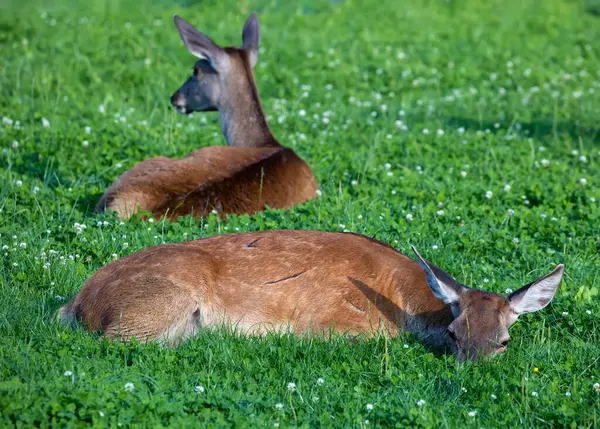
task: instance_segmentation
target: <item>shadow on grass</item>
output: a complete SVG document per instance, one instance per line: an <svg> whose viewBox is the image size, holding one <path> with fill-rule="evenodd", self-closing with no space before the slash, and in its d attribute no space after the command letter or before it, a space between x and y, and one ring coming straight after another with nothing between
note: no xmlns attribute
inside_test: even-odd
<svg viewBox="0 0 600 429"><path fill-rule="evenodd" d="M592 15L599 17L600 17L600 0L587 0L585 1L585 5L584 7L585 11Z"/></svg>
<svg viewBox="0 0 600 429"><path fill-rule="evenodd" d="M41 160L38 153L33 152L23 154L14 162L9 165L5 158L0 158L0 169L10 170L17 178L29 178L28 182L40 181L48 188L56 192L60 192L58 188L65 188L76 185L78 181L73 182L73 180L62 173L56 167L53 162L46 159ZM93 214L94 209L104 192L90 191L74 195L73 204L75 208L85 214ZM91 182L87 188L96 188L97 184Z"/></svg>
<svg viewBox="0 0 600 429"><path fill-rule="evenodd" d="M95 210L97 204L101 197L102 197L103 193L96 192L91 194L87 194L79 198L76 203L75 207L82 212L87 215L92 216L96 215Z"/></svg>
<svg viewBox="0 0 600 429"><path fill-rule="evenodd" d="M518 121L520 128L516 128L514 124L509 122L503 122L456 117L450 117L445 120L450 125L456 127L461 127L472 130L484 130L489 129L493 134L499 130L505 130L512 126L513 130L528 137L535 137L541 139L557 137L561 135L567 134L573 139L577 139L581 137L589 139L595 143L600 143L600 129L571 122L556 123L552 120L544 119L528 122L522 122ZM497 123L501 124L499 128L494 128Z"/></svg>

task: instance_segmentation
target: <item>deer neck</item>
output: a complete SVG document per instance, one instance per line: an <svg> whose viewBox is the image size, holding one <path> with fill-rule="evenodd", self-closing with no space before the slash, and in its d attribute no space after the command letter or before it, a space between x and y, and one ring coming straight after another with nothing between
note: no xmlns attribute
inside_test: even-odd
<svg viewBox="0 0 600 429"><path fill-rule="evenodd" d="M454 319L452 312L451 307L434 296L426 282L425 276L423 275L422 281L417 284L406 285L402 284L397 285L396 290L397 295L405 305L405 309L404 329L417 335L420 341L436 347L445 347L449 345L448 327Z"/></svg>
<svg viewBox="0 0 600 429"><path fill-rule="evenodd" d="M228 145L238 147L276 147L280 146L272 134L266 120L260 101L252 70L247 63L241 72L231 79L229 90L226 99L219 107L221 128Z"/></svg>

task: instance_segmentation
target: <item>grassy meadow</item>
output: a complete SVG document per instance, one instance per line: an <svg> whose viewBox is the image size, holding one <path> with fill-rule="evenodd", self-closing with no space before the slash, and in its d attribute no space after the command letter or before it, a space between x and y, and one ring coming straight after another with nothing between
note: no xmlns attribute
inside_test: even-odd
<svg viewBox="0 0 600 429"><path fill-rule="evenodd" d="M5 0L0 3L0 248L0 427L474 427L598 427L600 423L600 21L595 1L473 0L326 0L160 1ZM509 351L490 362L459 364L453 356L425 348L411 335L354 342L338 337L328 340L287 335L243 338L232 332L204 332L177 349L165 349L156 344L114 344L82 330L61 328L55 321L56 310L73 296L94 271L112 260L159 243L184 241L230 232L293 228L359 232L377 238L410 255L410 244L466 285L501 292L526 284L563 262L567 274L552 304L540 312L522 316L512 330ZM122 222L109 214L96 215L91 211L104 190L125 170L153 156L182 157L198 147L224 144L216 113L181 116L169 108L169 97L189 75L195 60L184 47L171 20L176 12L223 46L240 45L242 25L251 11L257 11L262 26L259 62L255 71L260 95L274 135L310 163L321 185L321 197L288 211L271 210L252 216L185 218L175 223L136 219Z"/></svg>

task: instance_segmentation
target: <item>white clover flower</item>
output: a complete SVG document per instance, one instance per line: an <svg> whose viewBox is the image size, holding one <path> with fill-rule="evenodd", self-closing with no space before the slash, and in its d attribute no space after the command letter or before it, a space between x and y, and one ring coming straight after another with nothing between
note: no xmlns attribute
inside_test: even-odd
<svg viewBox="0 0 600 429"><path fill-rule="evenodd" d="M579 158L580 161L586 163L588 160L586 156L585 155L581 155Z"/></svg>
<svg viewBox="0 0 600 429"><path fill-rule="evenodd" d="M490 396L492 400L496 400L497 398L498 397L494 394L490 394L492 395Z"/></svg>
<svg viewBox="0 0 600 429"><path fill-rule="evenodd" d="M293 392L296 390L296 384L293 382L289 382L287 386L288 391Z"/></svg>
<svg viewBox="0 0 600 429"><path fill-rule="evenodd" d="M515 237L514 239L513 237L513 243L515 244L519 244L519 239Z"/></svg>
<svg viewBox="0 0 600 429"><path fill-rule="evenodd" d="M507 184L505 184L503 189L505 192L509 192L511 189L511 185Z"/></svg>
<svg viewBox="0 0 600 429"><path fill-rule="evenodd" d="M85 148L88 148L89 146L89 141L85 140L82 142L82 146Z"/></svg>
<svg viewBox="0 0 600 429"><path fill-rule="evenodd" d="M15 140L15 141L12 142L11 146L13 149L17 149L19 146L19 142Z"/></svg>
<svg viewBox="0 0 600 429"><path fill-rule="evenodd" d="M198 393L203 393L205 392L205 388L203 386L199 385L197 386L195 386L195 391Z"/></svg>
<svg viewBox="0 0 600 429"><path fill-rule="evenodd" d="M429 134L429 130L426 128L425 127L422 131L422 134L427 135Z"/></svg>
<svg viewBox="0 0 600 429"><path fill-rule="evenodd" d="M432 248L434 250L438 250L439 249L438 245L433 245Z"/></svg>
<svg viewBox="0 0 600 429"><path fill-rule="evenodd" d="M13 124L13 120L7 117L3 117L2 121L3 123L3 124L7 125L11 125Z"/></svg>
<svg viewBox="0 0 600 429"><path fill-rule="evenodd" d="M118 255L115 253L114 252L111 256L113 260L117 260L118 259Z"/></svg>
<svg viewBox="0 0 600 429"><path fill-rule="evenodd" d="M515 213L516 212L512 209L508 209L507 211L507 215L512 217Z"/></svg>
<svg viewBox="0 0 600 429"><path fill-rule="evenodd" d="M417 401L416 405L419 407L421 407L426 404L426 401L423 399L421 399Z"/></svg>
<svg viewBox="0 0 600 429"><path fill-rule="evenodd" d="M318 378L317 380L317 384L319 385L323 385L325 382L324 378Z"/></svg>
<svg viewBox="0 0 600 429"><path fill-rule="evenodd" d="M587 184L587 179L585 178L581 178L579 181L580 184L584 186Z"/></svg>
<svg viewBox="0 0 600 429"><path fill-rule="evenodd" d="M27 247L27 243L23 242L21 244L20 242L20 246L21 248L25 248Z"/></svg>
<svg viewBox="0 0 600 429"><path fill-rule="evenodd" d="M129 382L125 384L124 389L129 392L133 391L135 387L133 383Z"/></svg>
<svg viewBox="0 0 600 429"><path fill-rule="evenodd" d="M437 135L439 136L443 136L445 134L443 129L438 129L437 131Z"/></svg>
<svg viewBox="0 0 600 429"><path fill-rule="evenodd" d="M530 394L534 397L538 397L539 396L538 392L534 391Z"/></svg>
<svg viewBox="0 0 600 429"><path fill-rule="evenodd" d="M464 178L465 177L467 176L467 172L465 171L461 171L460 174L460 176Z"/></svg>
<svg viewBox="0 0 600 429"><path fill-rule="evenodd" d="M283 404L281 403L276 403L275 406L276 409L281 410L283 409Z"/></svg>
<svg viewBox="0 0 600 429"><path fill-rule="evenodd" d="M569 313L565 311L566 312L562 312L562 316L565 317L569 315Z"/></svg>
<svg viewBox="0 0 600 429"><path fill-rule="evenodd" d="M487 190L485 196L487 199L491 199L493 195L492 191L488 190L488 192Z"/></svg>
<svg viewBox="0 0 600 429"><path fill-rule="evenodd" d="M468 416L473 418L474 417L476 416L477 412L475 411L470 411L469 413L468 411Z"/></svg>
<svg viewBox="0 0 600 429"><path fill-rule="evenodd" d="M43 127L48 127L50 126L50 122L45 118L43 118L41 119Z"/></svg>
<svg viewBox="0 0 600 429"><path fill-rule="evenodd" d="M20 180L18 180L15 182L18 187L19 185L19 187L23 185L23 182Z"/></svg>
<svg viewBox="0 0 600 429"><path fill-rule="evenodd" d="M322 192L319 188L317 191L316 189L316 195L320 197L321 195L322 197Z"/></svg>
<svg viewBox="0 0 600 429"><path fill-rule="evenodd" d="M87 126L86 126L84 129L85 133L89 135L89 133L90 135L92 130L91 127Z"/></svg>
<svg viewBox="0 0 600 429"><path fill-rule="evenodd" d="M72 371L67 370L67 371L64 372L64 376L69 377L71 377L73 375Z"/></svg>
<svg viewBox="0 0 600 429"><path fill-rule="evenodd" d="M147 58L144 60L144 64L147 66L150 66L152 62L153 61L149 58Z"/></svg>
<svg viewBox="0 0 600 429"><path fill-rule="evenodd" d="M372 411L374 407L373 408L373 404L368 403L367 405L366 403L366 407L367 411Z"/></svg>
<svg viewBox="0 0 600 429"><path fill-rule="evenodd" d="M358 185L358 181L356 180L352 180L351 183L352 186L356 186Z"/></svg>
<svg viewBox="0 0 600 429"><path fill-rule="evenodd" d="M545 159L543 159L541 160L541 164L543 167L547 167L549 164L549 160Z"/></svg>
<svg viewBox="0 0 600 429"><path fill-rule="evenodd" d="M565 396L570 397L571 397L571 392L567 391L565 394Z"/></svg>
<svg viewBox="0 0 600 429"><path fill-rule="evenodd" d="M102 104L100 104L98 108L98 112L102 114L106 113L105 112L105 106Z"/></svg>
<svg viewBox="0 0 600 429"><path fill-rule="evenodd" d="M435 213L439 216L443 216L445 213L445 211L443 210L439 210Z"/></svg>
<svg viewBox="0 0 600 429"><path fill-rule="evenodd" d="M413 215L409 213L409 214L406 215L406 220L408 221L412 221L413 219Z"/></svg>
<svg viewBox="0 0 600 429"><path fill-rule="evenodd" d="M409 346L408 344L404 344L403 346L406 350L407 348L408 350Z"/></svg>

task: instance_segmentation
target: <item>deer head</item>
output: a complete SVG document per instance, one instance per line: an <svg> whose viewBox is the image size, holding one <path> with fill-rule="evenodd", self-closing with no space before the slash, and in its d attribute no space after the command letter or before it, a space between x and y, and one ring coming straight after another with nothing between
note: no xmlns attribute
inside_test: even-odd
<svg viewBox="0 0 600 429"><path fill-rule="evenodd" d="M450 275L429 261L421 257L417 250L413 247L419 263L425 272L429 287L435 296L449 306L455 319L446 327L455 356L461 361L468 359L475 361L480 357L491 357L506 350L510 339L509 329L521 314L538 311L547 306L553 298L562 278L564 266L559 264L552 272L506 296L464 286Z"/></svg>
<svg viewBox="0 0 600 429"><path fill-rule="evenodd" d="M247 20L242 33L243 48L222 48L179 16L175 15L174 22L185 45L190 53L199 59L194 66L192 75L187 80L171 97L171 104L181 113L190 113L196 111L210 111L219 110L222 105L228 101L233 83L248 72L245 68L246 63L254 67L258 59L258 50L260 34L260 28L257 16L253 13Z"/></svg>
<svg viewBox="0 0 600 429"><path fill-rule="evenodd" d="M242 147L268 147L279 146L268 126L260 101L254 78L253 69L257 62L260 33L260 28L257 16L253 13L247 20L242 32L242 47L220 47L207 36L196 29L189 23L178 16L174 17L175 24L184 43L190 53L200 59L194 65L193 73L171 97L171 104L181 113L187 114L197 111L219 111L221 127L228 145Z"/></svg>

